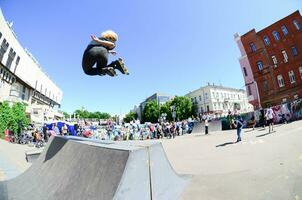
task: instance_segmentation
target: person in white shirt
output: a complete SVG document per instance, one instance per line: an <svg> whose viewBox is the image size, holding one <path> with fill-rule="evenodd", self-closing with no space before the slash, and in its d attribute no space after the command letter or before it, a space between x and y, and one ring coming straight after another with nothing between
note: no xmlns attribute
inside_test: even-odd
<svg viewBox="0 0 302 200"><path fill-rule="evenodd" d="M265 114L266 118L267 122L268 122L269 128L269 132L270 134L272 130L273 132L273 128L274 122L273 123L274 113L271 107L267 109L266 112L266 116Z"/></svg>

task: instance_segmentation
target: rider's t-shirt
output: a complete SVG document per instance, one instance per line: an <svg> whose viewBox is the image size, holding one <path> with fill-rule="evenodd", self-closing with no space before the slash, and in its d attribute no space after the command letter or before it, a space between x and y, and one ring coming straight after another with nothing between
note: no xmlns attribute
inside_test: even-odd
<svg viewBox="0 0 302 200"><path fill-rule="evenodd" d="M113 48L110 48L106 47L99 43L93 40L89 43L88 47L101 46L107 49L107 50L111 50L115 48L115 44ZM97 38L104 41L106 41L113 42L105 38Z"/></svg>

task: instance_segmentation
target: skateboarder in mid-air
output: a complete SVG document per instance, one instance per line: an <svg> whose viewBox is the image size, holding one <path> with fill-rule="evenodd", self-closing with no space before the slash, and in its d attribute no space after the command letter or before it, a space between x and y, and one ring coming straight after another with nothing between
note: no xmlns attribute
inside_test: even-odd
<svg viewBox="0 0 302 200"><path fill-rule="evenodd" d="M83 55L82 65L84 72L88 75L98 75L102 76L107 74L111 76L117 76L115 69L119 70L123 74L129 74L127 69L124 65L123 60L120 58L114 61L107 65L108 61L109 54L116 55L116 52L112 50L116 47L116 41L119 39L116 33L110 30L107 30L101 34L100 39L93 35L91 37L92 41L88 45ZM96 65L96 67L93 66Z"/></svg>

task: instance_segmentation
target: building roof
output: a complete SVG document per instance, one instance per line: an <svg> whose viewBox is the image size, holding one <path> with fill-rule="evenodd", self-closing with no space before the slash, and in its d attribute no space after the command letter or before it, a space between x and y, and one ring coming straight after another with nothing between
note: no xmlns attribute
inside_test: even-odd
<svg viewBox="0 0 302 200"><path fill-rule="evenodd" d="M259 33L264 31L270 27L275 25L279 23L285 19L295 15L297 15L301 16L299 10L296 10L296 11L281 19L277 21L272 24L269 25L257 32L256 31L254 28L242 35L243 36L244 36L250 33L251 32Z"/></svg>
<svg viewBox="0 0 302 200"><path fill-rule="evenodd" d="M229 90L239 92L244 92L246 91L242 89L238 89L229 87L222 86L212 85L208 85L201 87L193 91L191 91L185 95L188 95L192 93L197 92L199 90L205 89L207 88L212 89L216 89Z"/></svg>

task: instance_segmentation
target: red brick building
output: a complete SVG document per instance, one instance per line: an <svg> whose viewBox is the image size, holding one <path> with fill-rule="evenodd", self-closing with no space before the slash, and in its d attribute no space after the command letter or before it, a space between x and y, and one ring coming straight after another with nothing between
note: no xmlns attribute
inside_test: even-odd
<svg viewBox="0 0 302 200"><path fill-rule="evenodd" d="M253 104L255 108L259 107L259 102L263 108L272 105L282 104L282 102L291 101L295 99L302 98L302 18L300 13L297 11L258 32L253 29L241 36L235 33L235 39L241 52L241 56L239 60L245 81L249 102Z"/></svg>

